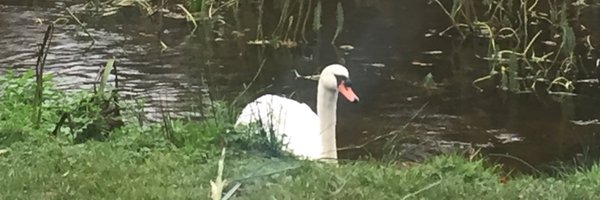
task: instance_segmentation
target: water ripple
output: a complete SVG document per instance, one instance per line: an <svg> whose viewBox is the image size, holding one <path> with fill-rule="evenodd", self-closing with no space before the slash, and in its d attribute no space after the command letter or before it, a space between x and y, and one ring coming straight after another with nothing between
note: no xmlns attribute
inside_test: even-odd
<svg viewBox="0 0 600 200"><path fill-rule="evenodd" d="M124 24L92 24L84 31L79 25L72 23L55 25L53 37L45 66L46 72L54 74L56 84L59 88L69 91L88 90L92 88L100 69L108 59L115 57L119 76L119 90L122 97L127 100L137 100L144 99L150 118L156 118L159 106L167 103L172 111L189 111L191 103L196 95L202 91L207 91L205 86L193 84L198 75L190 73L185 53L175 48L162 53L155 37L140 37L138 29L142 29L141 25L134 25L141 19L119 18L118 22ZM36 65L37 55L46 27L36 22L37 17L45 22L54 20L64 15L63 4L48 4L42 7L21 6L18 1L0 2L0 28L0 46L5 47L0 53L0 72L11 69L20 72L32 68ZM92 41L87 34L88 32L95 40L95 44L91 46ZM109 78L110 85L115 78L112 74ZM174 37L181 37L176 34L170 33ZM122 31L109 31L115 28Z"/></svg>

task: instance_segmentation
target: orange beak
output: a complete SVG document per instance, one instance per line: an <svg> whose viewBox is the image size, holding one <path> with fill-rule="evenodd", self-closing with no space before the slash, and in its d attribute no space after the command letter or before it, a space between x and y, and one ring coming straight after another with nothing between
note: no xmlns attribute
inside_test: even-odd
<svg viewBox="0 0 600 200"><path fill-rule="evenodd" d="M345 85L344 81L341 81L338 87L340 93L349 101L353 103L357 103L359 101L359 97L353 92L352 88Z"/></svg>

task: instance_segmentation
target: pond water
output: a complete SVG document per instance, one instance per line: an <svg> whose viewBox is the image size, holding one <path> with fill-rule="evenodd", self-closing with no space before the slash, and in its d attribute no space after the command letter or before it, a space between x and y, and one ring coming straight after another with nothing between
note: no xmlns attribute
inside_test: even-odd
<svg viewBox="0 0 600 200"><path fill-rule="evenodd" d="M344 147L360 145L378 136L388 134L399 137L397 147L405 150L403 157L416 160L450 149L480 148L493 160L524 171L531 170L520 161L498 154L514 156L535 166L543 165L561 159L567 160L589 155L600 141L600 100L597 85L582 87L586 94L566 99L561 103L532 95L503 95L495 90L477 91L472 84L473 79L490 73L486 62L476 58L475 54L487 48L485 42L471 41L467 46L445 37L426 37L427 34L445 29L450 21L437 5L420 0L405 1L366 1L371 3L345 4L345 27L334 47L328 43L335 30L335 12L323 12L323 29L320 44L291 49L267 50L261 54L260 48L236 42L226 35L224 41L205 42L203 36L189 37L190 24L178 19L145 17L135 8L123 8L117 14L101 18L81 17L87 25L86 29L95 40L94 45L80 26L73 22L59 23L56 27L45 69L56 76L59 87L69 90L90 89L100 67L113 55L117 60L120 96L127 100L144 99L149 118L157 118L157 109L163 105L180 115L201 112L211 99L231 99L244 90L244 84L251 82L260 67L260 55L267 60L248 92L253 93L275 93L289 95L315 108L316 82L294 78L293 69L303 74L313 74L327 64L336 62L341 51L336 46L349 45L355 48L343 56L361 100L359 105L341 101L338 110L338 146ZM77 8L79 1L5 1L0 3L0 73L9 69L20 71L35 67L37 52L46 27L37 22L38 17L46 23L68 15L65 7ZM381 142L373 142L363 147L340 151L340 158L355 159L360 156L377 156L382 154ZM586 19L592 32L600 32L598 7L590 7ZM438 84L437 88L423 87L424 79L430 73ZM256 25L251 17L243 28L253 29ZM335 4L324 3L323 9L335 10ZM169 47L161 51L160 40ZM431 66L420 66L413 63L431 63ZM442 52L433 55L426 52Z"/></svg>

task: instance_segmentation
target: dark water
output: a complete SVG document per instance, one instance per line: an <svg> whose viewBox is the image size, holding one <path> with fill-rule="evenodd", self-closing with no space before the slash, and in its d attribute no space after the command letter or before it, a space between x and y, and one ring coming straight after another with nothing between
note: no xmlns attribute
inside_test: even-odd
<svg viewBox="0 0 600 200"><path fill-rule="evenodd" d="M424 37L428 32L444 30L450 22L437 5L418 0L410 1L368 1L345 4L346 28L337 41L338 45L348 44L355 48L343 57L355 83L355 91L361 98L361 104L351 104L341 100L338 109L338 146L360 145L375 137L395 131L400 139L396 146L404 151L403 158L418 159L449 149L481 148L494 160L519 169L529 169L517 160L493 155L506 154L519 158L533 165L542 165L561 159L568 160L590 154L600 139L600 106L598 86L578 86L583 94L560 103L531 95L505 95L493 88L479 93L471 83L473 79L488 74L487 62L477 59L474 55L486 49L485 43L476 41L461 44L449 38L441 37ZM61 88L74 90L89 89L101 65L114 55L118 62L121 95L127 100L145 99L149 117L156 118L155 110L164 102L175 112L181 115L203 111L202 105L210 104L209 99L233 99L253 77L258 70L261 56L266 58L265 66L252 85L250 92L286 94L315 107L316 82L294 79L291 70L295 69L304 74L316 73L323 66L337 61L336 47L329 44L335 25L335 3L325 3L323 15L324 28L320 37L323 41L319 44L291 49L267 50L262 54L259 48L238 43L227 34L223 36L226 41L206 42L202 36L189 37L190 25L183 20L142 16L137 8L124 8L117 15L101 18L82 18L88 25L87 30L96 41L94 45L81 28L73 22L57 25L51 49L47 59L47 71L52 72ZM63 7L77 8L78 1L0 1L0 72L10 69L25 70L35 65L37 49L46 26L36 24L36 17L48 22L68 15ZM363 155L379 155L383 153L380 141L363 147L340 152L341 158L356 158ZM590 7L584 15L592 32L598 32L598 7ZM436 89L423 88L423 79L430 73L439 85ZM252 29L256 26L250 17L246 17L244 28ZM169 48L161 52L158 35ZM427 67L412 65L414 61L434 64ZM429 55L422 52L441 51L439 55ZM241 15L252 16L250 11ZM251 30L247 37L254 38Z"/></svg>

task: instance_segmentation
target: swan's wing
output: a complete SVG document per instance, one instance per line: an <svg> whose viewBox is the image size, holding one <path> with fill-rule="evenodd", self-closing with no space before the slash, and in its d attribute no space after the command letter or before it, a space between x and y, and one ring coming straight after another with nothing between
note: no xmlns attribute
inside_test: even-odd
<svg viewBox="0 0 600 200"><path fill-rule="evenodd" d="M287 147L286 149L299 156L313 158L318 158L322 152L321 143L321 138L319 132L319 125L318 116L312 111L308 105L286 98L274 95L264 95L245 106L237 120L236 125L245 125L253 123L257 123L262 124L262 129L268 132L275 134Z"/></svg>

